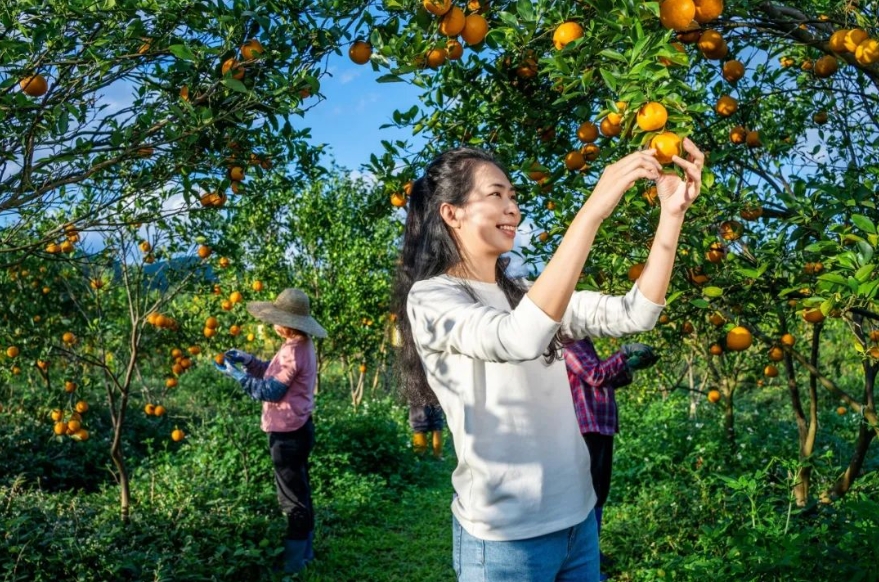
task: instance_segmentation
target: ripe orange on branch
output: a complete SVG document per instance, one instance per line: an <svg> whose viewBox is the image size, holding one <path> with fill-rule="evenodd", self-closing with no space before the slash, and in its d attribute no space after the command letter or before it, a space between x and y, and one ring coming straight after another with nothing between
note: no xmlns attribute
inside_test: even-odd
<svg viewBox="0 0 879 582"><path fill-rule="evenodd" d="M349 59L356 64L361 65L366 64L370 59L372 52L372 45L364 41L358 40L353 43L349 49Z"/></svg>
<svg viewBox="0 0 879 582"><path fill-rule="evenodd" d="M764 367L764 375L771 378L778 376L779 372L776 366L770 364Z"/></svg>
<svg viewBox="0 0 879 582"><path fill-rule="evenodd" d="M254 60L264 53L264 46L256 39L249 39L242 44L240 48L241 56L246 60Z"/></svg>
<svg viewBox="0 0 879 582"><path fill-rule="evenodd" d="M735 83L744 76L745 69L743 63L737 60L731 60L726 62L725 62L722 68L722 75L727 82Z"/></svg>
<svg viewBox="0 0 879 582"><path fill-rule="evenodd" d="M591 143L597 140L598 136L598 129L594 123L586 121L579 126L577 130L577 136L580 141L586 143Z"/></svg>
<svg viewBox="0 0 879 582"><path fill-rule="evenodd" d="M471 14L466 16L464 27L460 34L461 38L469 45L472 46L481 43L484 39L488 32L488 24L485 18L479 14Z"/></svg>
<svg viewBox="0 0 879 582"><path fill-rule="evenodd" d="M439 30L440 34L451 37L455 37L462 32L465 26L465 15L463 11L456 6L452 6L442 17L439 24Z"/></svg>
<svg viewBox="0 0 879 582"><path fill-rule="evenodd" d="M721 393L717 390L710 390L707 397L710 402L712 403L716 403L720 401L721 399Z"/></svg>
<svg viewBox="0 0 879 582"><path fill-rule="evenodd" d="M672 157L676 155L680 157L682 150L682 141L680 137L673 132L667 131L659 134L653 137L650 143L650 147L656 149L655 157L662 165L667 165L672 163Z"/></svg>
<svg viewBox="0 0 879 582"><path fill-rule="evenodd" d="M659 130L665 126L668 116L666 108L660 103L655 102L649 102L642 106L639 110L636 117L636 122L641 129L646 132Z"/></svg>
<svg viewBox="0 0 879 582"><path fill-rule="evenodd" d="M22 91L26 94L32 97L40 97L46 94L48 90L48 83L44 76L40 74L36 74L22 79L19 84Z"/></svg>
<svg viewBox="0 0 879 582"><path fill-rule="evenodd" d="M694 19L701 24L707 23L716 19L722 14L724 8L724 4L723 0L694 0L695 8L695 12Z"/></svg>
<svg viewBox="0 0 879 582"><path fill-rule="evenodd" d="M439 16L446 14L452 7L452 3L451 0L423 0L423 5L426 10L432 14Z"/></svg>
<svg viewBox="0 0 879 582"><path fill-rule="evenodd" d="M668 29L679 31L686 30L694 20L696 13L696 6L693 0L664 0L660 5L659 15L662 26Z"/></svg>
<svg viewBox="0 0 879 582"><path fill-rule="evenodd" d="M583 37L583 28L579 23L568 21L558 26L553 34L553 42L556 49L561 51L568 44Z"/></svg>
<svg viewBox="0 0 879 582"><path fill-rule="evenodd" d="M753 339L750 331L746 328L742 326L737 326L728 332L726 338L726 345L728 350L735 351L743 351L749 348L752 344Z"/></svg>
<svg viewBox="0 0 879 582"><path fill-rule="evenodd" d="M718 114L723 117L729 117L737 111L737 100L728 95L723 95L717 101L715 109Z"/></svg>

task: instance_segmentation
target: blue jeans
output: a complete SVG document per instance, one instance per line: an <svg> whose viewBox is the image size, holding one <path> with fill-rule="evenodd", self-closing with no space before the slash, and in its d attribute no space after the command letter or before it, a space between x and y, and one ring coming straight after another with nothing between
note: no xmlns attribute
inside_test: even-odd
<svg viewBox="0 0 879 582"><path fill-rule="evenodd" d="M508 541L485 541L470 535L453 515L453 566L458 582L599 582L599 551L596 519L594 509L583 522L570 528L529 539Z"/></svg>

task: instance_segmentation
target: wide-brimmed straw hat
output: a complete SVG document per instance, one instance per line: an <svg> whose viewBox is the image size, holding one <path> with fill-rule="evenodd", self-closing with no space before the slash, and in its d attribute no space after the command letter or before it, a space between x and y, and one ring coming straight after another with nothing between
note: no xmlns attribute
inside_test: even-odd
<svg viewBox="0 0 879 582"><path fill-rule="evenodd" d="M327 332L310 314L310 302L308 296L300 289L288 288L281 292L273 302L261 301L247 303L247 311L256 318L271 324L292 328L318 338L327 338Z"/></svg>

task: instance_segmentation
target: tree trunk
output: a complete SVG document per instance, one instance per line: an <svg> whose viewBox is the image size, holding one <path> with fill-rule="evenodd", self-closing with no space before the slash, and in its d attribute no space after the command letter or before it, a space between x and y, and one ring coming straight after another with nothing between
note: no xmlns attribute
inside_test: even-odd
<svg viewBox="0 0 879 582"><path fill-rule="evenodd" d="M730 454L734 455L736 451L736 437L734 421L734 410L733 406L734 396L734 386L730 386L729 381L725 378L721 385L726 396L724 403L724 425L725 433L729 447Z"/></svg>
<svg viewBox="0 0 879 582"><path fill-rule="evenodd" d="M111 447L111 458L117 471L120 490L120 515L123 523L128 524L130 519L130 487L129 478L125 464L121 441L122 423L124 416L124 410L122 410L118 417L118 421L114 429L114 438Z"/></svg>
<svg viewBox="0 0 879 582"><path fill-rule="evenodd" d="M875 436L875 432L870 427L865 424L861 424L856 445L848 466L844 473L838 478L828 493L823 496L821 501L828 502L843 497L850 489L862 469L863 463L872 441Z"/></svg>

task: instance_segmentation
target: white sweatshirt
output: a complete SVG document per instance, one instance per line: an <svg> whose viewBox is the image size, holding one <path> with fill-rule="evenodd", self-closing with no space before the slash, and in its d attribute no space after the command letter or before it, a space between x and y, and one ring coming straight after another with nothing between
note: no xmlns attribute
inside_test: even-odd
<svg viewBox="0 0 879 582"><path fill-rule="evenodd" d="M593 292L575 292L561 323L552 320L526 296L513 311L497 284L463 280L444 275L415 283L408 296L408 311L415 342L430 384L444 410L453 439L458 463L451 480L457 494L451 508L466 532L485 540L514 540L531 538L571 527L585 520L597 500L591 482L588 452L577 423L563 359L546 364L543 354L560 326L565 337L575 338L624 335L652 329L663 307L646 299L635 285L626 296L608 296ZM476 303L461 285L467 284L480 300Z"/></svg>

